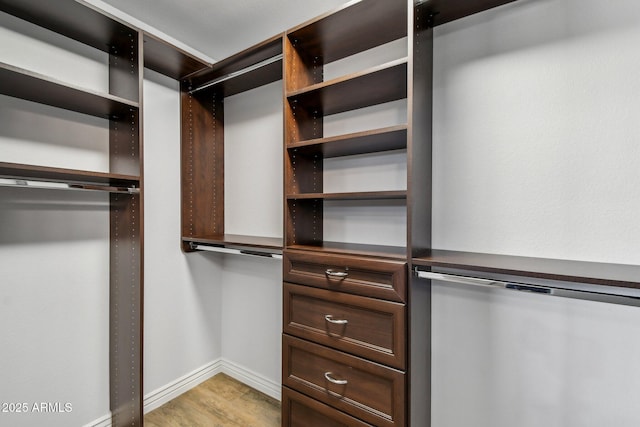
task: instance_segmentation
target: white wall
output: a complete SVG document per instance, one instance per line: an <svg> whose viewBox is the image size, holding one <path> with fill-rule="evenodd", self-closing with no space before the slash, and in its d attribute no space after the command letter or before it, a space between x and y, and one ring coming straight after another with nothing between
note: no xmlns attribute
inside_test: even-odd
<svg viewBox="0 0 640 427"><path fill-rule="evenodd" d="M640 73L640 5L632 0L603 3L594 0L522 1L441 27L435 31L434 128L434 246L438 248L542 257L637 264L640 257L640 227L636 213L640 207L639 147ZM470 425L477 426L637 426L640 418L635 408L640 397L640 369L634 368L639 355L640 310L626 307L528 295L515 295L436 284L433 291L433 427Z"/></svg>
<svg viewBox="0 0 640 427"><path fill-rule="evenodd" d="M145 300L144 335L144 391L147 396L221 357L221 321L222 269L220 260L200 253L186 255L181 252L180 198L180 98L178 82L149 70L145 70L144 93L144 183L145 205Z"/></svg>

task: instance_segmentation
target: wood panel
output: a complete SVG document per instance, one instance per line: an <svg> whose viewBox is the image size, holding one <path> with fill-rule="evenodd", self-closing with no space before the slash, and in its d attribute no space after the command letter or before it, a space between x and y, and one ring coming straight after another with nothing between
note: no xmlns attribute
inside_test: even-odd
<svg viewBox="0 0 640 427"><path fill-rule="evenodd" d="M404 369L406 365L405 355L406 339L406 317L405 308L403 304L309 287L285 283L283 292L285 309L283 313L283 332L322 344L400 369ZM329 321L325 316L331 316Z"/></svg>
<svg viewBox="0 0 640 427"><path fill-rule="evenodd" d="M405 420L405 376L402 372L313 343L285 335L283 339L283 385L296 390L365 421L380 427L404 426Z"/></svg>
<svg viewBox="0 0 640 427"><path fill-rule="evenodd" d="M332 408L318 401L312 399L302 394L288 388L284 386L282 398L282 427L370 427L371 425Z"/></svg>
<svg viewBox="0 0 640 427"><path fill-rule="evenodd" d="M360 295L400 302L406 302L406 290L407 274L405 262L362 257L347 256L291 250L286 250L283 255L284 280L290 282ZM331 271L344 277L332 277L328 272Z"/></svg>

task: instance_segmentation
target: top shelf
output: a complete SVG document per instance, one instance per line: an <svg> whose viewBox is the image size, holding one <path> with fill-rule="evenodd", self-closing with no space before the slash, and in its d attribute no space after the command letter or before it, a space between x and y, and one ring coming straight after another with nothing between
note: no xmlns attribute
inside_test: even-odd
<svg viewBox="0 0 640 427"><path fill-rule="evenodd" d="M131 44L131 38L137 32L124 24L102 13L74 0L57 0L53 1L33 0L0 0L0 10L85 44L106 52L110 52L113 46L126 46Z"/></svg>
<svg viewBox="0 0 640 427"><path fill-rule="evenodd" d="M214 64L212 68L200 71L188 77L184 82L184 90L191 92L205 88L203 92L214 90L221 92L225 97L230 96L256 88L282 79L282 36L279 35Z"/></svg>
<svg viewBox="0 0 640 427"><path fill-rule="evenodd" d="M326 64L406 36L407 32L407 2L402 0L373 0L361 1L351 1L339 9L302 24L288 31L287 36L297 51L303 52L307 55L320 58L322 63Z"/></svg>
<svg viewBox="0 0 640 427"><path fill-rule="evenodd" d="M518 0L424 0L418 2L421 9L421 14L426 14L426 16L433 15L433 20L432 25L437 26L487 10L509 3L513 2Z"/></svg>
<svg viewBox="0 0 640 427"><path fill-rule="evenodd" d="M189 75L202 70L210 69L212 64L199 59L188 53L170 44L165 41L145 32L143 37L144 43L144 67L150 69L177 80L182 79Z"/></svg>
<svg viewBox="0 0 640 427"><path fill-rule="evenodd" d="M631 288L640 288L640 265L628 265L539 258L490 254L442 250L431 250L427 255L413 259L413 265L431 267L435 272L439 268L447 268L520 276L525 277L587 284Z"/></svg>

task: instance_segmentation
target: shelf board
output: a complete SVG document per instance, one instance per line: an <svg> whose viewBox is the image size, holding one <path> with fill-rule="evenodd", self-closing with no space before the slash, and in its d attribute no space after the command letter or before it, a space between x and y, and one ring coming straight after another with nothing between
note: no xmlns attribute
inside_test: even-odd
<svg viewBox="0 0 640 427"><path fill-rule="evenodd" d="M0 10L85 44L106 52L110 51L113 46L129 46L131 37L136 31L119 21L75 0L57 0L53 1L33 0L0 0Z"/></svg>
<svg viewBox="0 0 640 427"><path fill-rule="evenodd" d="M70 169L50 167L23 164L0 162L0 178L16 179L77 184L104 185L126 187L138 187L141 179L137 176L119 174L98 172Z"/></svg>
<svg viewBox="0 0 640 427"><path fill-rule="evenodd" d="M212 68L200 71L188 77L183 85L183 90L190 91L220 79L225 79L210 89L202 91L216 90L221 92L225 97L230 96L256 88L281 80L283 67L281 59L263 66L253 69L257 65L282 55L282 35L278 35L214 64Z"/></svg>
<svg viewBox="0 0 640 427"><path fill-rule="evenodd" d="M287 144L288 150L298 150L303 153L307 153L312 154L321 153L324 158L328 158L371 153L402 149L406 149L407 145L407 124L388 127L354 133L347 134L324 138L314 139Z"/></svg>
<svg viewBox="0 0 640 427"><path fill-rule="evenodd" d="M270 251L281 251L283 247L283 242L281 238L225 234L221 235L184 236L182 238L183 242L189 242L228 247L238 247L256 249L266 249Z"/></svg>
<svg viewBox="0 0 640 427"><path fill-rule="evenodd" d="M111 118L127 114L132 109L138 109L139 103L112 95L96 92L61 82L43 75L19 68L8 64L0 63L0 94L23 99L34 102L103 118Z"/></svg>
<svg viewBox="0 0 640 427"><path fill-rule="evenodd" d="M326 116L406 98L407 94L407 58L402 58L363 71L316 84L288 93L287 97L290 103L294 103L308 110L319 112L313 116Z"/></svg>
<svg viewBox="0 0 640 427"><path fill-rule="evenodd" d="M291 249L302 250L318 252L354 255L382 257L387 258L403 260L407 259L407 249L404 247L377 245L340 242L323 242L316 244L310 244L306 245L298 244L289 245L284 249Z"/></svg>
<svg viewBox="0 0 640 427"><path fill-rule="evenodd" d="M423 2L420 6L424 8L424 13L434 16L434 20L433 25L436 26L459 19L512 2L517 0L430 0Z"/></svg>
<svg viewBox="0 0 640 427"><path fill-rule="evenodd" d="M144 33L143 39L144 43L144 67L150 69L177 80L179 80L190 74L206 69L210 69L212 64L199 59L192 55L151 34Z"/></svg>
<svg viewBox="0 0 640 427"><path fill-rule="evenodd" d="M338 9L306 22L288 31L287 36L298 50L321 59L325 64L392 41L407 36L407 3L403 1L377 0L366 1L352 1Z"/></svg>
<svg viewBox="0 0 640 427"><path fill-rule="evenodd" d="M540 258L441 250L431 250L427 255L413 259L413 265L467 270L492 273L587 284L633 288L640 288L640 265L628 265Z"/></svg>
<svg viewBox="0 0 640 427"><path fill-rule="evenodd" d="M407 191L371 191L369 192L355 192L333 193L314 193L292 194L287 195L287 200L307 200L311 199L334 200L378 200L401 199L406 199L407 195Z"/></svg>

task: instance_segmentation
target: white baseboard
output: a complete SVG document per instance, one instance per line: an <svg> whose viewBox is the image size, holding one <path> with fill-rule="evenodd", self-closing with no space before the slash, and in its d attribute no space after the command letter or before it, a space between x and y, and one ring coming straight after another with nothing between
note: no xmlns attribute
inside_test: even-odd
<svg viewBox="0 0 640 427"><path fill-rule="evenodd" d="M222 365L222 359L218 359L207 364L179 378L172 382L145 395L143 406L143 410L145 414L159 407L185 392L196 386L219 373L223 372Z"/></svg>
<svg viewBox="0 0 640 427"><path fill-rule="evenodd" d="M112 427L112 418L111 413L108 414L83 426L84 427Z"/></svg>
<svg viewBox="0 0 640 427"><path fill-rule="evenodd" d="M281 399L281 383L273 381L244 367L226 359L222 358L211 362L179 378L172 382L149 393L144 397L143 410L145 414L157 408L219 373L224 373L237 380L263 393L280 401ZM111 415L108 414L84 426L85 427L111 427Z"/></svg>
<svg viewBox="0 0 640 427"><path fill-rule="evenodd" d="M275 399L279 401L281 400L281 386L280 382L275 382L263 376L233 362L223 358L222 361L222 372L239 381Z"/></svg>

